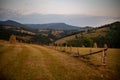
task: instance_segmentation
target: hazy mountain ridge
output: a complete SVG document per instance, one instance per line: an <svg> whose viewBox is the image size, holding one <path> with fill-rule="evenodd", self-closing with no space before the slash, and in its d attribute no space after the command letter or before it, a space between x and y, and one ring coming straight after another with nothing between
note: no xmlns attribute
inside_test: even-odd
<svg viewBox="0 0 120 80"><path fill-rule="evenodd" d="M26 26L18 22L10 20L6 20L8 21L0 21L0 26L11 26L19 28L22 27L26 27Z"/></svg>
<svg viewBox="0 0 120 80"><path fill-rule="evenodd" d="M39 29L49 29L62 30L73 30L82 29L80 27L74 26L69 25L64 23L50 23L48 24L25 24L28 26L32 28Z"/></svg>
<svg viewBox="0 0 120 80"><path fill-rule="evenodd" d="M55 23L41 24L23 24L12 20L9 20L5 21L0 21L0 26L11 26L19 28L22 27L20 28L25 28L30 30L34 30L39 29L37 30L42 29L56 30L78 30L79 31L91 29L93 27L81 27L69 25L65 23Z"/></svg>
<svg viewBox="0 0 120 80"><path fill-rule="evenodd" d="M31 31L35 31L33 29L25 25L15 21L11 20L6 20L8 21L0 21L0 26L10 26L14 28L27 30Z"/></svg>

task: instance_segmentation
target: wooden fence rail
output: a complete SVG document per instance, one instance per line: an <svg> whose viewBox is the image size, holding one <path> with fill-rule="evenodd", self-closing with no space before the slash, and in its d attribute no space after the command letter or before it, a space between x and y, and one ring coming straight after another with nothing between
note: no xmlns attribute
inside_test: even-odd
<svg viewBox="0 0 120 80"><path fill-rule="evenodd" d="M102 52L101 58L101 62L104 67L106 64L106 53L107 55L106 51L109 49L107 48L94 52L93 53L91 48L89 51L89 53L83 54L83 55L79 53L79 49L78 47L76 52L78 53L76 53L72 52L72 46L69 47L69 54L70 52L71 56L76 57L85 57L91 55L97 54L101 52ZM68 47L66 45L65 47L59 46L55 46L55 49L60 51L61 49L63 52L67 52L66 51Z"/></svg>
<svg viewBox="0 0 120 80"><path fill-rule="evenodd" d="M103 52L107 51L107 47L106 49L100 50L95 52L91 52L87 54L83 55L79 55L82 57L95 54L99 53L105 51Z"/></svg>
<svg viewBox="0 0 120 80"><path fill-rule="evenodd" d="M106 52L108 48L105 48L105 49L94 52L93 53L91 49L90 48L90 53L82 55L81 55L78 53L74 55L71 56L78 57L85 57L89 55L92 55L97 54L101 52L102 52L101 59L101 64L102 62L101 66L102 64L105 68L106 64L106 55L107 53Z"/></svg>

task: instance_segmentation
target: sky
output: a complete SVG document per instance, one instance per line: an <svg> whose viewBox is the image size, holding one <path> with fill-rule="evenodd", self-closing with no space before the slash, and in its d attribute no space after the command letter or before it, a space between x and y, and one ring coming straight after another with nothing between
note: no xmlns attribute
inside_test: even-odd
<svg viewBox="0 0 120 80"><path fill-rule="evenodd" d="M15 20L22 23L31 23L36 24L51 23L62 22L73 25L78 26L98 26L109 23L116 21L120 21L120 9L119 11L120 5L119 6L120 0L0 0L0 20L5 20L10 19Z"/></svg>

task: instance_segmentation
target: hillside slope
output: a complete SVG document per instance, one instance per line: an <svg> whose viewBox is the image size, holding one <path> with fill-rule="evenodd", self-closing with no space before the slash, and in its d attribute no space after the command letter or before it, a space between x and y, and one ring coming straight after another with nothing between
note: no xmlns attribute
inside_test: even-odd
<svg viewBox="0 0 120 80"><path fill-rule="evenodd" d="M103 67L99 67L92 65L88 64L88 63L83 61L78 58L75 58L68 55L64 53L56 51L52 49L47 48L43 46L26 44L22 44L12 45L6 42L0 41L0 80L40 80L80 80L101 80L115 80L119 79L119 67L120 67L118 58L120 54L119 53L117 49L110 49L109 48L107 60L108 59L107 63L107 67L104 69ZM87 51L87 48L86 49Z"/></svg>
<svg viewBox="0 0 120 80"><path fill-rule="evenodd" d="M116 47L120 48L120 46L116 46L119 45L120 45L119 41L120 39L119 37L120 33L120 22L118 22L120 21L109 24L99 27L86 31L81 32L77 34L65 37L60 39L55 42L57 44L65 44L66 42L66 45L68 41L74 40L75 41L77 39L84 38L88 38L92 40L94 41L92 42L96 42L100 44L105 44L103 43L111 44L108 46L112 47Z"/></svg>

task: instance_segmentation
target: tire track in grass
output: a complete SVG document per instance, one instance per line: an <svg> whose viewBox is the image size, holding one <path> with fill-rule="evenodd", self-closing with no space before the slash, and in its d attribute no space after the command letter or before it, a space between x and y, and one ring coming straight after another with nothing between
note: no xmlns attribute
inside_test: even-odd
<svg viewBox="0 0 120 80"><path fill-rule="evenodd" d="M20 45L10 45L6 47L4 47L1 51L2 53L0 55L0 79L2 80L6 80L7 79L7 75L3 74L5 73L9 73L6 71L7 72L3 71L7 68L9 69L9 66L12 66L10 64L15 60L19 52L20 54L21 50L22 50Z"/></svg>
<svg viewBox="0 0 120 80"><path fill-rule="evenodd" d="M35 48L30 45L24 45L31 51L29 52L33 52L29 55L32 55L32 57L28 59L31 59L27 61L27 62L31 60L32 63L29 64L32 64L32 68L36 70L35 73L36 73L33 78L33 79L30 80L37 80L35 79L40 80L55 80L53 76L54 75L51 75L47 69L46 69L43 57L43 55L39 50ZM32 72L31 71L31 73L32 73Z"/></svg>
<svg viewBox="0 0 120 80"><path fill-rule="evenodd" d="M6 44L8 45L4 44L6 45L2 45L2 47L0 47L0 55L3 53L8 52L10 50L10 46L11 48L16 47L14 45L10 45Z"/></svg>
<svg viewBox="0 0 120 80"><path fill-rule="evenodd" d="M70 80L68 76L72 76L68 73L67 67L66 69L55 57L50 55L51 54L41 48L39 45L39 47L35 46L32 47L37 48L41 53L42 51L44 63L45 64L44 67L48 70L49 74L52 74L54 76L55 80ZM73 79L74 79L74 78L73 77Z"/></svg>
<svg viewBox="0 0 120 80"><path fill-rule="evenodd" d="M95 75L98 74L94 71L92 71L96 73L97 74L87 74L91 69L89 67L83 66L82 67L80 66L85 64L80 64L80 61L78 64L78 61L76 65L76 61L78 60L73 59L67 55L62 54L57 52L58 53L51 53L54 52L54 51L50 49L50 50L44 47L40 46L38 46L34 45L34 47L38 48L42 53L43 54L46 61L46 63L45 61L47 67L51 73L53 75L54 75L57 80L67 80L65 79L70 80L74 80L72 79L80 80L78 79L82 80L84 79L89 80L91 77L93 80L93 76L95 79L96 77L99 78L101 78ZM86 69L86 73L85 71L85 68L88 69L88 72ZM90 76L92 75L92 77Z"/></svg>
<svg viewBox="0 0 120 80"><path fill-rule="evenodd" d="M4 67L1 72L3 77L8 77L3 79L6 80L93 80L100 79L96 71L92 70L83 63L69 56L53 50L45 48L46 47L35 45L23 44L19 47L21 47L20 53L17 49L17 47L11 51L10 52L14 51L12 52L16 53L17 51L17 56L15 56L13 60L12 58L7 65L7 66ZM10 57L14 55L8 55ZM5 52L8 54L9 54L9 52ZM89 73L93 72L92 73L92 74ZM87 69L89 70L86 70Z"/></svg>
<svg viewBox="0 0 120 80"><path fill-rule="evenodd" d="M16 59L17 54L21 52L21 50L22 50L20 45L10 45L8 46L4 46L0 51L0 70L5 67L3 66L7 66L7 63L8 65L10 61L11 62L15 59Z"/></svg>
<svg viewBox="0 0 120 80"><path fill-rule="evenodd" d="M51 76L52 75L48 73L45 69L43 65L42 58L41 54L42 55L39 51L39 50L36 49L27 44L28 45L22 45L22 50L17 56L15 60L11 62L9 62L9 65L5 67L2 71L4 78L2 79L11 80L53 80L55 79ZM5 78L6 77L8 78Z"/></svg>

